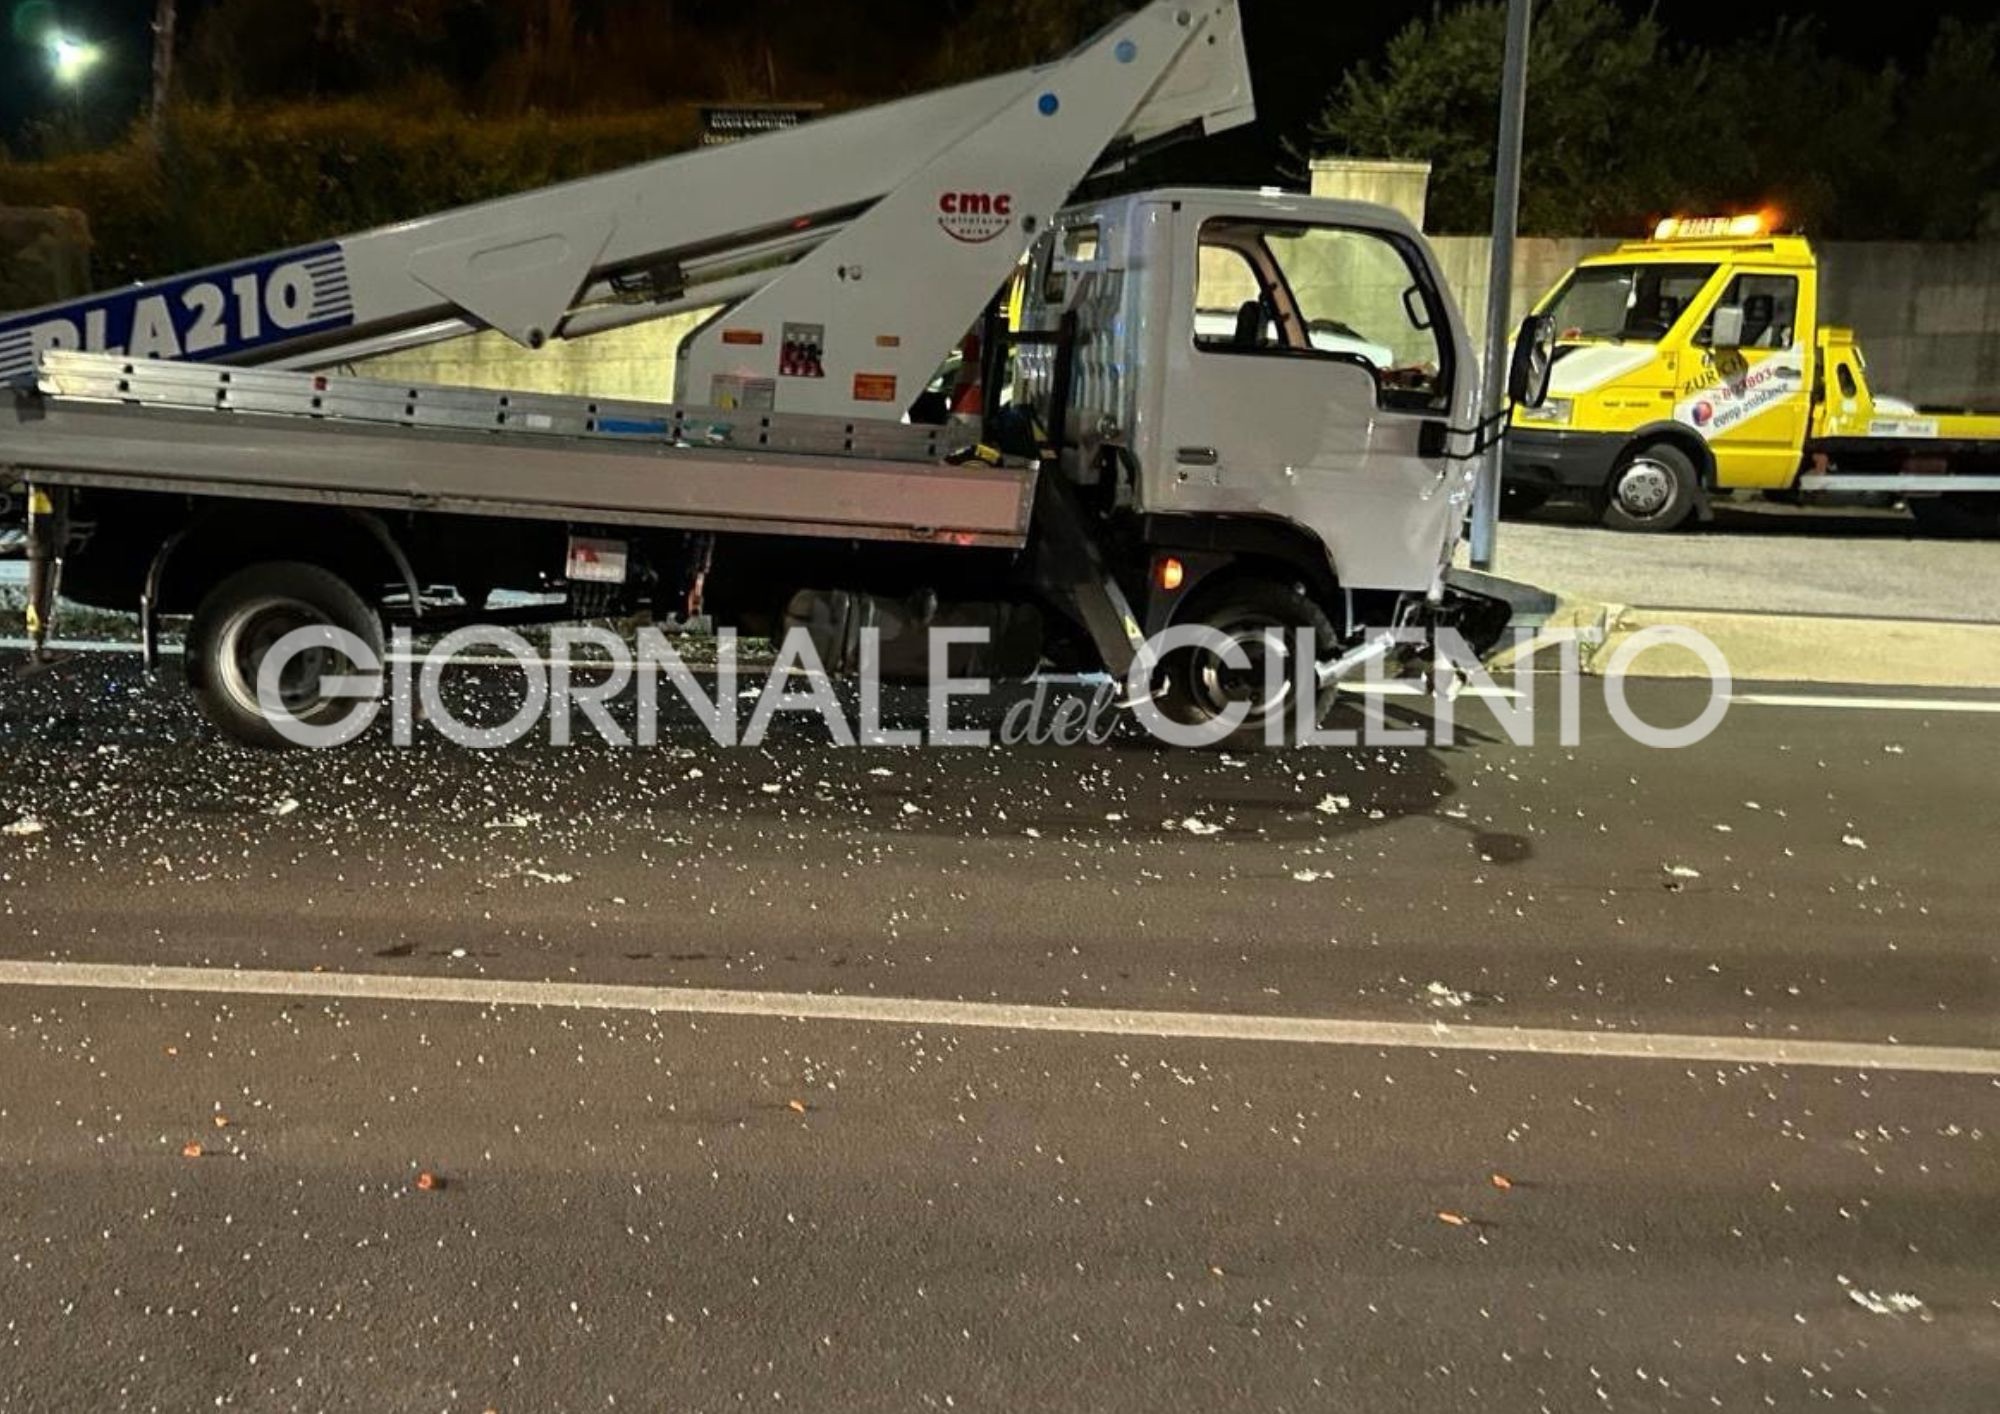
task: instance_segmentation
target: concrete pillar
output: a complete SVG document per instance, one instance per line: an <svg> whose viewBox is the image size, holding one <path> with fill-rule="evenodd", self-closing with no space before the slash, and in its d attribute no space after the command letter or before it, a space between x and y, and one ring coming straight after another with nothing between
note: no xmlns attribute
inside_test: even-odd
<svg viewBox="0 0 2000 1414"><path fill-rule="evenodd" d="M1396 160L1331 157L1312 160L1313 195L1370 202L1390 207L1406 215L1422 230L1426 219L1428 185L1432 169L1429 162Z"/></svg>

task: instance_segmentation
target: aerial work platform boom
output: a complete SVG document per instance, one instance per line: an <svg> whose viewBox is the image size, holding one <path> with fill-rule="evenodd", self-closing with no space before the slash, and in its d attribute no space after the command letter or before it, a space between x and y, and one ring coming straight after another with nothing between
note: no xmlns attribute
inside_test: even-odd
<svg viewBox="0 0 2000 1414"><path fill-rule="evenodd" d="M0 383L32 377L38 355L50 348L310 370L492 328L531 348L689 309L736 306L693 338L680 368L677 402L897 420L1056 211L1087 176L1160 139L1221 131L1255 119L1236 0L1163 0L1112 26L1067 59L718 148L703 150L297 249L0 319Z"/></svg>

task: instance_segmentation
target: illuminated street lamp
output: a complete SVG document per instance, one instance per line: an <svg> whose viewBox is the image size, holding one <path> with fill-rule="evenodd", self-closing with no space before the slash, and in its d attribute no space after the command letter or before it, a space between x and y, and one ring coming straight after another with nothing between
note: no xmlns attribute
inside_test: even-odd
<svg viewBox="0 0 2000 1414"><path fill-rule="evenodd" d="M103 59L103 51L99 45L57 33L48 42L51 66L56 82L65 87L74 88L80 85L85 75Z"/></svg>

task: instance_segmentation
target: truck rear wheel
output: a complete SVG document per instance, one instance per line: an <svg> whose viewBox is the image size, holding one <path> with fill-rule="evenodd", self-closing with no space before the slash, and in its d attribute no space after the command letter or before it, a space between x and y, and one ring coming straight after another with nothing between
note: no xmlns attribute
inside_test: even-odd
<svg viewBox="0 0 2000 1414"><path fill-rule="evenodd" d="M2000 493L1948 493L1932 497L1912 497L1907 505L1919 528L1928 534L1942 538L1967 539L2000 537Z"/></svg>
<svg viewBox="0 0 2000 1414"><path fill-rule="evenodd" d="M258 701L258 676L266 655L287 635L300 628L328 626L351 633L381 662L385 645L380 617L343 578L315 565L273 561L248 567L217 584L198 605L188 636L186 652L190 683L206 716L227 735L248 745L275 749L294 745L267 718ZM292 718L321 729L339 724L358 708L351 698L328 695L325 680L358 672L359 666L334 649L316 648L295 655L280 674L279 695Z"/></svg>
<svg viewBox="0 0 2000 1414"><path fill-rule="evenodd" d="M1249 669L1232 668L1213 652L1186 649L1167 656L1161 670L1159 708L1170 720L1185 726L1205 726L1220 719L1235 703L1247 704L1249 711L1241 726L1217 744L1238 749L1253 749L1267 745L1267 726L1275 716L1283 722L1278 740L1288 742L1296 739L1295 652L1299 629L1311 629L1319 660L1332 656L1339 646L1336 629L1317 603L1299 586L1259 580L1239 583L1192 607L1178 622L1211 628L1243 649ZM1337 689L1331 686L1318 691L1313 722L1320 723L1331 706ZM1266 675L1276 671L1282 684L1273 693Z"/></svg>
<svg viewBox="0 0 2000 1414"><path fill-rule="evenodd" d="M1655 442L1639 447L1619 462L1607 485L1603 521L1609 528L1629 532L1664 533L1680 527L1696 509L1700 490L1699 475L1691 457L1670 442Z"/></svg>

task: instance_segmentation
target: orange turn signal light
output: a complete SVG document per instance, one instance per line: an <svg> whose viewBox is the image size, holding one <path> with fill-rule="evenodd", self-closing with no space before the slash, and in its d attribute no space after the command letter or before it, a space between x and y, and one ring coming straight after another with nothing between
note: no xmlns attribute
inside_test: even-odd
<svg viewBox="0 0 2000 1414"><path fill-rule="evenodd" d="M1177 591L1184 585L1186 576L1185 566L1182 560L1174 557L1167 557L1160 560L1157 567L1157 580L1160 589L1167 592Z"/></svg>

